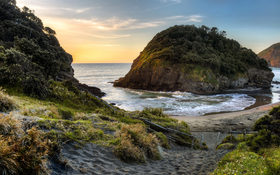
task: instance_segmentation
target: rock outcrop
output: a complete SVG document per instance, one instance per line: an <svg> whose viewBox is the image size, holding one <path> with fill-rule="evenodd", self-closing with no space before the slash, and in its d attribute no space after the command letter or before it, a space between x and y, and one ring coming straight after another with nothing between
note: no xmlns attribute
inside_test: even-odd
<svg viewBox="0 0 280 175"><path fill-rule="evenodd" d="M277 44L274 44L268 48L264 50L258 54L259 57L265 59L268 63L270 66L275 67L280 67L280 43L275 43Z"/></svg>
<svg viewBox="0 0 280 175"><path fill-rule="evenodd" d="M210 94L219 93L224 90L251 87L266 88L270 88L272 79L274 75L269 68L265 60L261 59L252 51L246 48L242 48L238 42L225 38L225 32L218 32L217 28L210 29L204 26L198 28L194 26L174 26L156 35L139 56L133 63L131 69L126 76L115 81L113 86L120 87L158 91L185 91L200 94Z"/></svg>

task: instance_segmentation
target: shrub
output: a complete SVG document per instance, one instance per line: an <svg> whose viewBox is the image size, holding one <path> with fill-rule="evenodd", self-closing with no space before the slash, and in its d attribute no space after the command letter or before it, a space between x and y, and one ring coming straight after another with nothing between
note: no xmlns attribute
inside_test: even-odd
<svg viewBox="0 0 280 175"><path fill-rule="evenodd" d="M155 134L159 141L160 141L160 145L165 148L168 149L170 149L170 147L168 139L166 135L165 135L161 132L156 132Z"/></svg>
<svg viewBox="0 0 280 175"><path fill-rule="evenodd" d="M23 92L28 95L39 98L46 98L49 94L48 84L47 83L41 75L37 73L34 73L26 76L24 81L23 82Z"/></svg>
<svg viewBox="0 0 280 175"><path fill-rule="evenodd" d="M0 111L3 112L7 112L12 110L15 109L16 106L14 100L11 99L13 98L10 98L6 93L5 95L5 91L0 87Z"/></svg>
<svg viewBox="0 0 280 175"><path fill-rule="evenodd" d="M1 130L0 137L0 174L9 174L13 175L20 174L39 174L46 173L45 164L46 157L48 153L49 145L47 141L44 137L42 133L35 128L30 129L25 132L21 129L21 125L18 121L11 119L12 116L1 116L0 121L0 126Z"/></svg>
<svg viewBox="0 0 280 175"><path fill-rule="evenodd" d="M262 148L267 148L272 146L275 145L275 146L280 145L280 137L276 135L275 135L269 130L267 130L263 129L265 130L261 130L254 136L249 138L248 142L247 140L247 145L249 146L251 150L256 152L260 150Z"/></svg>
<svg viewBox="0 0 280 175"><path fill-rule="evenodd" d="M218 150L221 149L228 149L226 150L234 149L235 148L235 144L231 143L224 143L219 145L218 145L216 149Z"/></svg>
<svg viewBox="0 0 280 175"><path fill-rule="evenodd" d="M238 142L236 138L232 135L228 135L230 136L225 137L222 142L223 143L237 143Z"/></svg>
<svg viewBox="0 0 280 175"><path fill-rule="evenodd" d="M121 160L128 162L145 162L145 157L147 157L155 160L160 159L160 154L158 148L158 140L157 140L155 135L146 132L146 128L143 125L139 124L134 124L132 125L123 125L121 129L117 134L117 137L119 137L119 144L115 147L114 152Z"/></svg>
<svg viewBox="0 0 280 175"><path fill-rule="evenodd" d="M62 118L63 119L68 120L72 120L74 116L74 115L70 110L66 110L60 109L58 111Z"/></svg>
<svg viewBox="0 0 280 175"><path fill-rule="evenodd" d="M256 121L253 127L253 130L258 131L264 129L269 129L269 125L271 125L272 120L273 120L271 116L267 115L265 115L265 116L261 118Z"/></svg>

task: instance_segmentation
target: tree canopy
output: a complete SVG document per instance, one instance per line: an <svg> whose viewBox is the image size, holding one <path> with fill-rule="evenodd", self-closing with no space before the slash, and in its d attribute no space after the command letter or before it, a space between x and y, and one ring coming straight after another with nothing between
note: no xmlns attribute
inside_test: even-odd
<svg viewBox="0 0 280 175"><path fill-rule="evenodd" d="M71 66L72 60L72 56L64 51L55 36L56 32L49 27L45 27L40 19L35 15L33 11L26 7L19 9L16 5L16 0L1 0L0 5L0 86L7 85L15 87L23 87L23 90L28 94L40 97L48 96L48 81L52 79L65 79L73 76L73 71Z"/></svg>
<svg viewBox="0 0 280 175"><path fill-rule="evenodd" d="M146 60L162 59L167 61L172 64L191 64L209 68L209 67L218 74L229 76L233 75L239 72L245 72L248 68L253 67L264 69L269 69L266 61L258 57L252 50L244 48L235 40L226 38L226 31L219 31L217 27L210 28L206 26L197 27L193 25L183 25L179 26L175 26L161 32L156 35L139 56Z"/></svg>

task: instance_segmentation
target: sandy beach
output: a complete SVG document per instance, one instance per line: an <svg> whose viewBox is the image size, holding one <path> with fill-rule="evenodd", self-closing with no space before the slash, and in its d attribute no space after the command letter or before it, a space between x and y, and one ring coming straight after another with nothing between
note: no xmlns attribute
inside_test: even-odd
<svg viewBox="0 0 280 175"><path fill-rule="evenodd" d="M276 104L271 104L265 105L250 109L241 111L225 113L213 114L202 116L170 116L173 118L177 119L181 121L185 121L190 127L192 132L214 132L229 132L230 130L234 131L238 130L240 131L245 129L248 131L250 131L252 127L256 120L257 120L266 114L268 114L271 109L276 106L280 105L280 103L274 103Z"/></svg>

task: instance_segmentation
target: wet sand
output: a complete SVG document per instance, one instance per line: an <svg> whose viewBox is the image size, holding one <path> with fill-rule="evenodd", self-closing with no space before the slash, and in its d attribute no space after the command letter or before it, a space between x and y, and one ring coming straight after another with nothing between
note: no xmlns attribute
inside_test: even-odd
<svg viewBox="0 0 280 175"><path fill-rule="evenodd" d="M273 104L265 105L241 111L225 113L213 114L202 116L171 116L171 117L179 120L180 121L185 121L190 127L192 132L196 132L198 131L203 132L207 131L213 132L211 131L218 132L228 132L231 130L236 131L234 130L238 130L241 131L245 129L248 131L250 131L252 127L256 120L257 120L266 114L268 114L271 109L276 106L280 106L280 103L277 103Z"/></svg>

